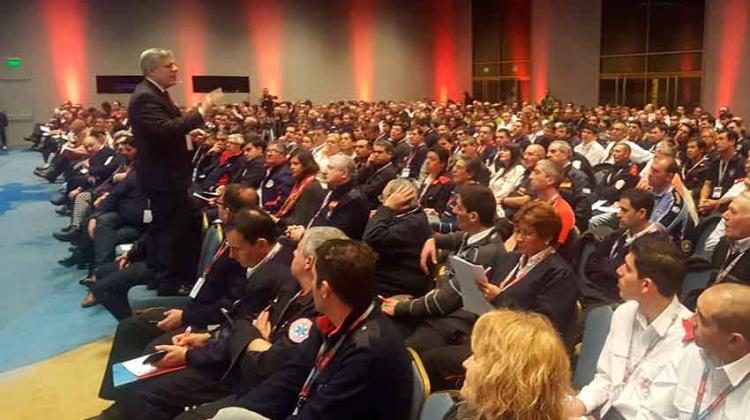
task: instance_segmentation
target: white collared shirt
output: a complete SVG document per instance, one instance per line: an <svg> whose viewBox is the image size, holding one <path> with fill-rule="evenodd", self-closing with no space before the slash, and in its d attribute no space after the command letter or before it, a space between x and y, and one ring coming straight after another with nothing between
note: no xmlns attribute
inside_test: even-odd
<svg viewBox="0 0 750 420"><path fill-rule="evenodd" d="M574 151L584 156L592 167L603 162L607 158L604 147L599 144L596 140L594 140L587 144L585 143L581 143L574 147Z"/></svg>
<svg viewBox="0 0 750 420"><path fill-rule="evenodd" d="M493 231L495 227L492 227L476 233L468 237L467 241L467 245L472 245L484 239L490 235Z"/></svg>
<svg viewBox="0 0 750 420"><path fill-rule="evenodd" d="M630 419L635 417L641 410L642 405L650 395L652 383L676 352L681 352L686 346L681 342L684 335L682 320L691 316L691 312L674 297L668 307L650 324L638 310L638 303L632 300L619 306L614 312L609 333L597 364L597 372L593 380L581 390L577 397L584 405L589 413L600 408L603 414L611 407L616 408L623 417ZM648 356L643 358L648 348L655 340L659 340ZM623 383L628 369L633 369L627 384Z"/></svg>
<svg viewBox="0 0 750 420"><path fill-rule="evenodd" d="M750 353L735 362L718 367L696 344L691 343L682 354L675 356L654 383L651 398L646 402L643 419L664 420L668 419L691 420L697 397L697 393L705 367L711 366L707 381L705 394L702 401L699 413L703 412L729 384L737 385L750 370ZM707 419L712 420L750 420L750 380L746 382L729 394L726 399Z"/></svg>

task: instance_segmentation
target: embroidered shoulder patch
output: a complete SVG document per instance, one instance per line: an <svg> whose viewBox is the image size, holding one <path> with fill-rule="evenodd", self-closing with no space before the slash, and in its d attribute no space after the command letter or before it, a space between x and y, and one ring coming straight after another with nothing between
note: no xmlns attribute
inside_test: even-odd
<svg viewBox="0 0 750 420"><path fill-rule="evenodd" d="M292 342L297 344L301 343L307 339L310 334L311 328L313 324L312 320L305 318L300 318L294 321L293 321L289 328L288 333L288 337Z"/></svg>

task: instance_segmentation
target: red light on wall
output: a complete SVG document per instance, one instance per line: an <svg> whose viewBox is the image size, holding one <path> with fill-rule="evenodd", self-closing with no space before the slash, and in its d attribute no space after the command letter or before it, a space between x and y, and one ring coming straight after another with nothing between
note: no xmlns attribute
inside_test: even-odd
<svg viewBox="0 0 750 420"><path fill-rule="evenodd" d="M205 66L206 26L203 18L204 12L199 0L182 0L176 9L179 51L176 58L180 61L184 60L184 67L180 72L180 77L185 96L186 106L191 106L199 102L199 94L193 93L192 75L205 75Z"/></svg>
<svg viewBox="0 0 750 420"><path fill-rule="evenodd" d="M249 29L250 44L253 46L259 84L259 89L268 88L271 94L282 96L282 85L281 59L283 22L281 3L274 0L254 0L247 3L247 18Z"/></svg>
<svg viewBox="0 0 750 420"><path fill-rule="evenodd" d="M750 6L746 0L728 0L723 6L722 24L719 43L720 47L720 53L718 59L719 74L717 79L716 102L717 107L724 106L732 106L735 98L743 52L745 47L747 27L748 23L747 18L750 13Z"/></svg>
<svg viewBox="0 0 750 420"><path fill-rule="evenodd" d="M84 5L82 0L42 0L41 5L44 24L47 32L49 48L51 55L51 66L56 92L61 100L69 100L75 103L84 102L87 98L85 88L85 78L88 73L85 52L87 48L85 43L86 35L86 17Z"/></svg>
<svg viewBox="0 0 750 420"><path fill-rule="evenodd" d="M454 40L455 27L453 19L454 13L454 0L433 0L432 6L433 16L432 22L433 26L434 96L441 101L446 101L451 98L456 98L459 96L458 87L454 65L455 55L455 38Z"/></svg>
<svg viewBox="0 0 750 420"><path fill-rule="evenodd" d="M372 99L373 91L373 78L374 66L373 62L374 48L374 38L373 34L374 16L374 6L372 0L349 0L348 4L349 20L349 29L354 73L355 89L360 100L369 101Z"/></svg>

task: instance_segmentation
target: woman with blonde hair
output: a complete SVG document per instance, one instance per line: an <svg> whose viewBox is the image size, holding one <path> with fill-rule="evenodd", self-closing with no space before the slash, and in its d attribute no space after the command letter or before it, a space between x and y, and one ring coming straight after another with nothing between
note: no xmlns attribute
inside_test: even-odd
<svg viewBox="0 0 750 420"><path fill-rule="evenodd" d="M472 356L465 360L466 378L460 393L462 398L446 415L444 419L469 420L562 420L566 418L565 401L570 392L570 362L564 346L556 330L544 316L534 313L502 309L487 313L480 317L474 327L471 339Z"/></svg>

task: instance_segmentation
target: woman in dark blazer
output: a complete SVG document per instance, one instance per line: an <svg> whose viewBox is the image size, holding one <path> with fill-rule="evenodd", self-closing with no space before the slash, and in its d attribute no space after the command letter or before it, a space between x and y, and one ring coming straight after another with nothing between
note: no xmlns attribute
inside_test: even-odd
<svg viewBox="0 0 750 420"><path fill-rule="evenodd" d="M325 195L323 188L316 178L319 168L312 155L309 151L302 149L296 149L289 156L289 166L295 183L290 194L282 206L274 215L278 219L281 226L289 226L296 225L307 226L321 206Z"/></svg>
<svg viewBox="0 0 750 420"><path fill-rule="evenodd" d="M561 222L550 204L538 201L533 201L520 208L514 218L517 241L516 247L517 253L499 255L492 266L490 281L484 275L476 281L487 300L497 308L505 308L535 312L547 317L560 335L568 350L572 349L575 333L576 321L575 314L579 288L574 274L567 264L555 251L554 247L561 228ZM436 348L423 353L423 360L435 390L453 387L456 383L449 378L463 377L464 371L462 363L471 353L469 343L459 345Z"/></svg>
<svg viewBox="0 0 750 420"><path fill-rule="evenodd" d="M423 208L434 210L434 214L438 215L443 212L454 188L454 185L447 171L447 167L450 156L448 151L438 146L428 150L425 160L425 168L428 174L426 178L421 184L419 188L418 196L420 204Z"/></svg>

